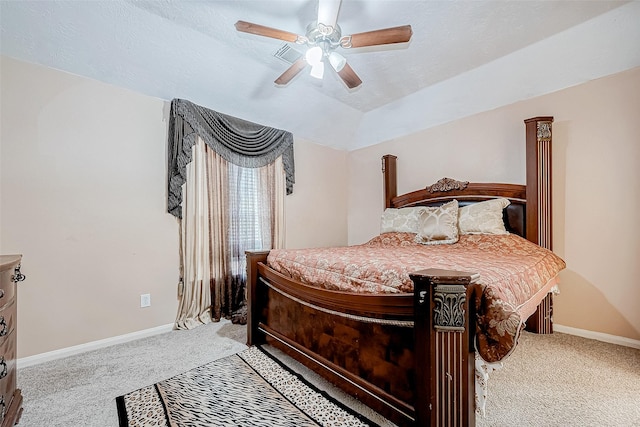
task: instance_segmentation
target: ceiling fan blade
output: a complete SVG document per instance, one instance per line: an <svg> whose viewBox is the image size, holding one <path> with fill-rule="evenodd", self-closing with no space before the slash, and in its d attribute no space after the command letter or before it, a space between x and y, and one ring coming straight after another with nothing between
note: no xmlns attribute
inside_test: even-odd
<svg viewBox="0 0 640 427"><path fill-rule="evenodd" d="M352 47L354 48L379 45L408 42L411 38L412 34L412 30L410 25L405 25L403 26L395 27L354 34L346 37L348 39L344 45L341 41L342 47L348 48Z"/></svg>
<svg viewBox="0 0 640 427"><path fill-rule="evenodd" d="M342 69L338 72L337 72L348 88L352 89L357 87L361 85L362 81L359 77L350 66L347 62Z"/></svg>
<svg viewBox="0 0 640 427"><path fill-rule="evenodd" d="M295 42L299 39L299 35L285 31L248 22L239 20L235 23L235 28L239 31L248 33L277 39L289 42Z"/></svg>
<svg viewBox="0 0 640 427"><path fill-rule="evenodd" d="M318 7L318 16L317 23L323 25L327 27L335 28L337 20L338 13L341 5L341 0L319 0Z"/></svg>
<svg viewBox="0 0 640 427"><path fill-rule="evenodd" d="M300 58L295 62L281 75L274 81L278 85L286 85L298 74L307 66L307 62L304 58Z"/></svg>

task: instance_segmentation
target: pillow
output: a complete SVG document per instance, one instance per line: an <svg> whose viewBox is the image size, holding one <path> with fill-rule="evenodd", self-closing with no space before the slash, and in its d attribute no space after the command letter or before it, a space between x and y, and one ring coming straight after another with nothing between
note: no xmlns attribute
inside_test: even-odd
<svg viewBox="0 0 640 427"><path fill-rule="evenodd" d="M381 221L381 233L394 232L404 232L417 233L418 225L418 219L420 212L424 210L424 207L410 207L406 208L402 208L398 209L394 208L387 208L383 213Z"/></svg>
<svg viewBox="0 0 640 427"><path fill-rule="evenodd" d="M510 201L504 198L499 198L464 206L459 209L458 227L461 234L510 234L506 231L503 219L503 209L509 205Z"/></svg>
<svg viewBox="0 0 640 427"><path fill-rule="evenodd" d="M445 244L457 243L459 235L457 221L458 223L458 201L454 200L438 207L427 207L420 214L418 232L415 238L415 242L426 245Z"/></svg>

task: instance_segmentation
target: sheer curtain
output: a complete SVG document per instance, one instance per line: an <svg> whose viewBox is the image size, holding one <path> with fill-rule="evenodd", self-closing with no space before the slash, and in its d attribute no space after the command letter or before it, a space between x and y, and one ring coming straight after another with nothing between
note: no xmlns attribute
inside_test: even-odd
<svg viewBox="0 0 640 427"><path fill-rule="evenodd" d="M215 151L205 144L202 138L198 138L192 148L192 162L186 166L186 181L182 188L181 250L182 278L179 295L180 300L176 324L177 329L187 329L236 314L241 320L245 302L246 271L245 250L280 248L284 246L284 197L286 193L286 177L281 156L268 165L256 168L241 167L226 161Z"/></svg>

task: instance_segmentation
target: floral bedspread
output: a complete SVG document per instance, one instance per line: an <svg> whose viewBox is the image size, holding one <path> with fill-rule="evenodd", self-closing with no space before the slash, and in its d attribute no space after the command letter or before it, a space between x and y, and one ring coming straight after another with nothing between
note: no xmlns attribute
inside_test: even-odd
<svg viewBox="0 0 640 427"><path fill-rule="evenodd" d="M565 262L552 252L515 235L461 235L458 243L447 245L422 245L414 242L415 233L384 233L362 245L334 248L322 248L287 250L271 250L267 262L271 268L303 283L334 290L371 293L394 293L413 292L413 283L409 277L409 273L428 268L437 268L473 272L481 274L478 283L482 291L475 304L476 312L477 350L485 361L494 362L501 360L513 350L524 322L535 310L539 303L554 284L557 273L566 267Z"/></svg>

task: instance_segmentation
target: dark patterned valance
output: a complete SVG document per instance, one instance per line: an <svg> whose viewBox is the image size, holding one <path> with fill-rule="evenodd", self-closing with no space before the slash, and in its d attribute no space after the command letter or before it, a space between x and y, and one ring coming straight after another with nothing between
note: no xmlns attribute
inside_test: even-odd
<svg viewBox="0 0 640 427"><path fill-rule="evenodd" d="M186 166L192 159L192 147L196 141L196 137L200 136L206 144L227 161L239 166L251 168L261 167L271 163L281 156L286 175L286 194L292 194L294 179L293 137L290 132L260 125L220 113L200 106L186 100L174 99L171 103L168 142L168 212L179 218L181 217L182 190L186 175Z"/></svg>

